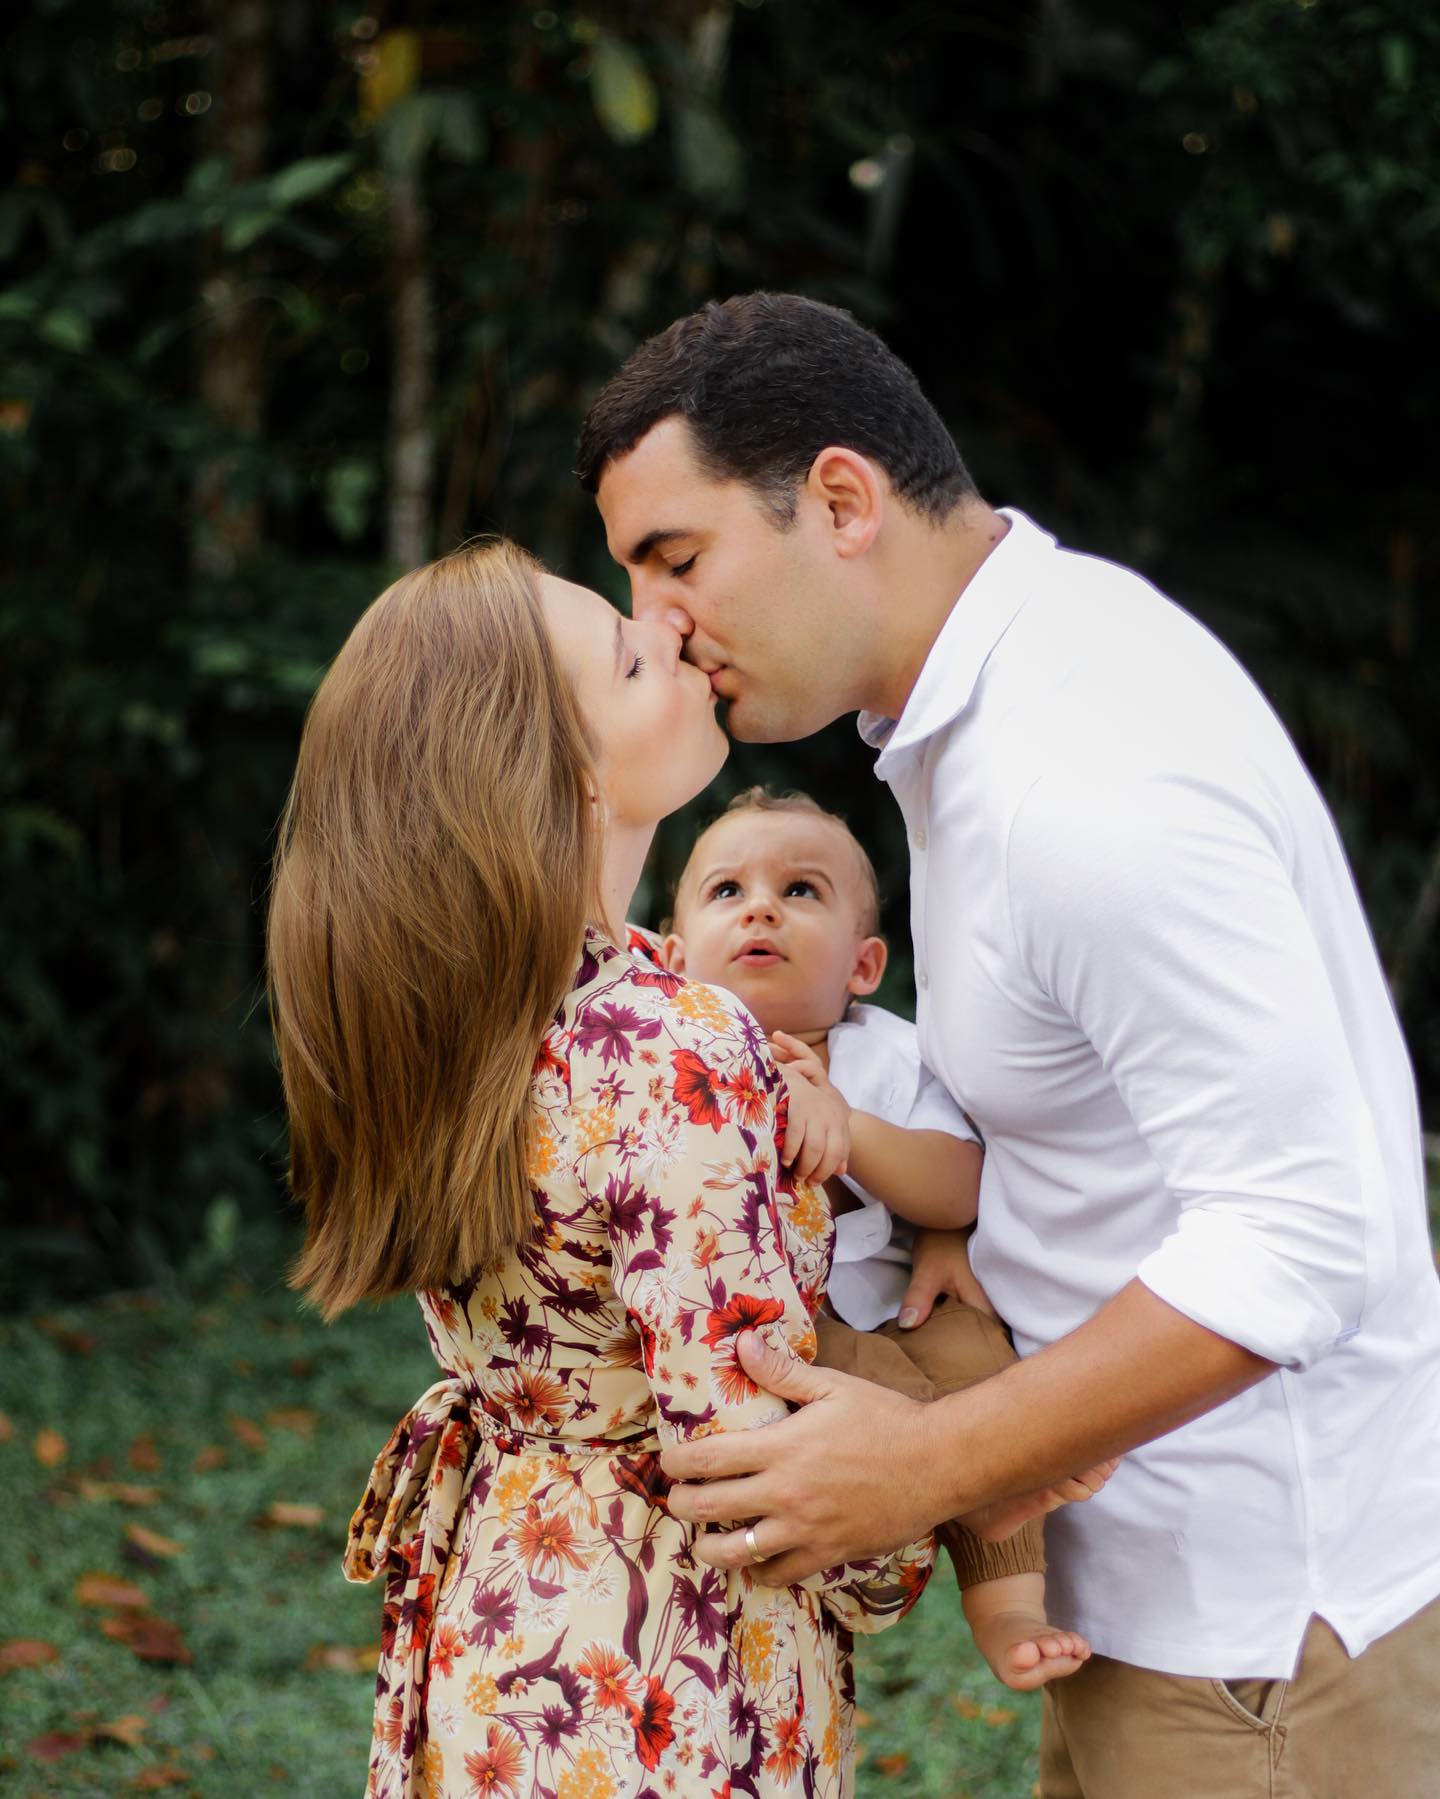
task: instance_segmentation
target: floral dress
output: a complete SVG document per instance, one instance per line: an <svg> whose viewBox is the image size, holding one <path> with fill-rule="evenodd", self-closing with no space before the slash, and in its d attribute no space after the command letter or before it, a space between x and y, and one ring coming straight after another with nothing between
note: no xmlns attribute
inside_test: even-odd
<svg viewBox="0 0 1440 1799"><path fill-rule="evenodd" d="M854 1751L850 1632L884 1628L913 1604L931 1570L930 1539L880 1561L838 1568L781 1591L703 1565L692 1553L697 1527L670 1516L658 1450L677 1439L767 1424L787 1409L749 1381L734 1352L739 1332L753 1327L805 1358L814 1353L811 1320L827 1278L833 1226L821 1194L781 1173L776 1148L785 1092L757 1023L730 995L672 976L589 932L574 985L541 1046L532 1087L529 1163L540 1223L535 1242L457 1286L418 1296L443 1378L415 1404L380 1455L351 1528L344 1569L351 1580L387 1579L369 1784L371 1799L690 1799L848 1794Z"/></svg>

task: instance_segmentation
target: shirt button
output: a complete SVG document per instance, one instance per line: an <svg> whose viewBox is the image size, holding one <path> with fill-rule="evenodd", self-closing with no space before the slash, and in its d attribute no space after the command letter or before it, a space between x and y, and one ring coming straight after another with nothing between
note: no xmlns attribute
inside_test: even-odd
<svg viewBox="0 0 1440 1799"><path fill-rule="evenodd" d="M913 843L915 848L922 852L926 847L928 839L924 828L916 830L913 836Z"/></svg>
<svg viewBox="0 0 1440 1799"><path fill-rule="evenodd" d="M929 978L928 973L922 970L917 974L917 982L920 989L924 990L928 989L929 983Z"/></svg>

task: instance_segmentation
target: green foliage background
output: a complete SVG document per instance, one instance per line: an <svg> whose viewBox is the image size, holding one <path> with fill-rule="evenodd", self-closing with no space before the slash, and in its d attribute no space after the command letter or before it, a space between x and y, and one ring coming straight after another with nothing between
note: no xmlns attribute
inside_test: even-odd
<svg viewBox="0 0 1440 1799"><path fill-rule="evenodd" d="M1399 996L1431 1120L1440 1106L1440 985L1428 952L1440 879L1437 720L1436 316L1440 277L1440 15L1423 0L1256 0L1158 7L1104 0L873 5L851 0L662 0L662 4L361 6L359 0L20 0L1 67L9 177L0 204L0 488L7 525L0 603L0 1176L9 1296L109 1287L229 1250L244 1225L279 1215L283 1130L259 985L265 865L307 695L357 613L402 561L489 528L511 532L561 570L622 597L590 505L567 474L586 401L635 341L707 297L766 285L851 305L908 358L949 421L988 499L1026 508L1071 544L1139 565L1233 645L1283 712L1336 812ZM903 848L892 810L848 724L801 745L737 750L715 796L757 777L795 783L849 812L883 869L896 943L906 940ZM666 829L645 903L658 912L693 819Z"/></svg>

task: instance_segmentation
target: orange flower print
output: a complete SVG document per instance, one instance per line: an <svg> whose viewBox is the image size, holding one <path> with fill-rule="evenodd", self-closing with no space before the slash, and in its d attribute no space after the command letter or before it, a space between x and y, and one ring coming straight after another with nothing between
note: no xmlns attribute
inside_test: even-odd
<svg viewBox="0 0 1440 1799"><path fill-rule="evenodd" d="M557 1430L569 1409L565 1385L560 1379L537 1368L516 1367L497 1391L497 1397L525 1431L534 1431L542 1427L547 1431Z"/></svg>
<svg viewBox="0 0 1440 1799"><path fill-rule="evenodd" d="M576 1665L579 1674L593 1683L595 1702L598 1710L615 1710L627 1718L637 1710L635 1694L638 1672L627 1656L613 1646L597 1642L586 1647Z"/></svg>
<svg viewBox="0 0 1440 1799"><path fill-rule="evenodd" d="M519 1799L524 1763L523 1747L519 1738L500 1725L489 1725L485 1750L467 1752L465 1759L465 1774L472 1784L470 1791L474 1799Z"/></svg>
<svg viewBox="0 0 1440 1799"><path fill-rule="evenodd" d="M781 1717L775 1726L774 1749L765 1759L764 1766L780 1780L790 1782L800 1770L807 1745L802 1708L798 1706L795 1712Z"/></svg>
<svg viewBox="0 0 1440 1799"><path fill-rule="evenodd" d="M587 1564L575 1547L575 1536L571 1524L558 1513L544 1514L533 1500L528 1506L525 1517L515 1531L515 1548L530 1577L552 1584L562 1580L562 1567L567 1566L576 1571L583 1571Z"/></svg>
<svg viewBox="0 0 1440 1799"><path fill-rule="evenodd" d="M404 1703L401 1695L395 1695L391 1699L383 1717L377 1720L377 1733L386 1748L393 1752L399 1751L404 1734Z"/></svg>
<svg viewBox="0 0 1440 1799"><path fill-rule="evenodd" d="M464 1655L466 1647L464 1636L456 1625L445 1620L438 1625L431 1640L429 1650L429 1662L431 1673L447 1679L452 1675L455 1662Z"/></svg>
<svg viewBox="0 0 1440 1799"><path fill-rule="evenodd" d="M632 1720L638 1757L644 1767L653 1771L673 1739L672 1719L674 1700L656 1676L647 1676L646 1694L634 1712Z"/></svg>

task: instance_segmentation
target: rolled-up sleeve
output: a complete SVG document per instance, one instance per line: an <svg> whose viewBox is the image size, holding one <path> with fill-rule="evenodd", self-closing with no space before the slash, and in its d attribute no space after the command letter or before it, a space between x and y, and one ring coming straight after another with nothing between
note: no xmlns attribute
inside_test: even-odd
<svg viewBox="0 0 1440 1799"><path fill-rule="evenodd" d="M1179 775L1131 780L1042 779L1015 813L1008 845L1007 894L1017 947L1032 978L1093 1045L1176 1203L1174 1228L1137 1261L1136 1274L1156 1295L1197 1322L1278 1364L1306 1368L1353 1331L1394 1273L1393 1229L1375 1133L1344 1035L1335 993L1290 873L1282 825L1241 785Z"/></svg>

